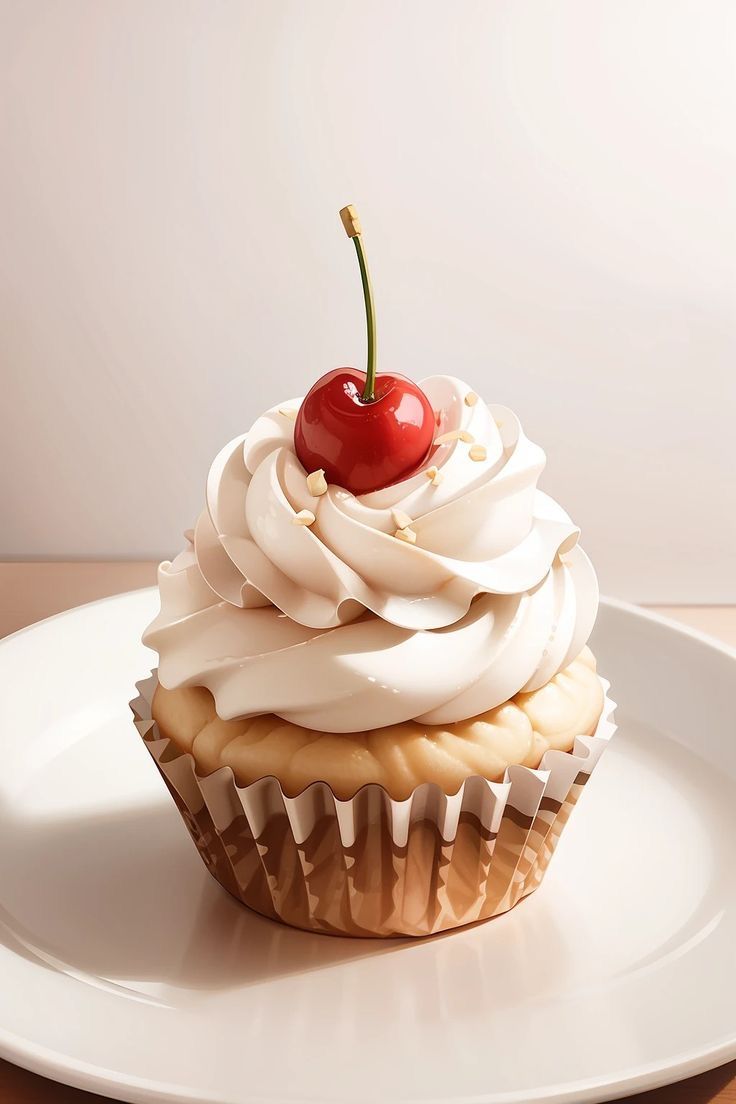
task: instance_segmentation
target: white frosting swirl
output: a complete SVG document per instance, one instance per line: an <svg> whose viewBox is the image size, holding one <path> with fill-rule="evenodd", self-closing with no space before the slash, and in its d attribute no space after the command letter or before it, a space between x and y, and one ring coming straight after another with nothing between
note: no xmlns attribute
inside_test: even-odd
<svg viewBox="0 0 736 1104"><path fill-rule="evenodd" d="M575 658L587 640L596 616L598 595L594 570L577 542L579 531L560 507L535 487L546 458L523 434L517 417L504 407L464 402L469 390L460 380L439 375L421 382L438 416L437 436L461 429L486 448L486 460L471 460L468 443L457 439L438 446L427 463L438 466L443 479L435 486L422 471L397 485L358 497L334 485L320 497L312 496L292 441L296 400L265 413L247 434L229 443L215 459L207 479L206 504L189 547L172 563L162 563L159 573L162 609L143 639L160 653L159 677L165 688L201 684L212 691L221 718L274 713L294 723L323 731L344 732L380 727L412 719L443 725L492 709L520 691L537 689ZM410 516L417 544L396 540L394 509ZM316 515L313 526L294 525L294 515L304 508Z"/></svg>

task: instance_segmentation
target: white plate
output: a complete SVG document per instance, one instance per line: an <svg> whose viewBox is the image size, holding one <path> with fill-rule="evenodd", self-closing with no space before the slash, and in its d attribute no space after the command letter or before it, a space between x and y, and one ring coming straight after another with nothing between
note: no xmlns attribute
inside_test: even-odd
<svg viewBox="0 0 736 1104"><path fill-rule="evenodd" d="M629 607L604 603L593 643L603 672L612 679L621 728L589 785L541 890L509 914L483 925L420 942L353 941L298 932L257 917L233 901L206 873L131 722L127 702L150 657L136 640L157 605L155 591L141 591L86 606L41 623L0 643L0 1054L16 1063L77 1086L131 1101L288 1102L423 1101L549 1102L600 1101L690 1075L736 1057L736 870L733 863L736 816L733 706L736 656L704 638Z"/></svg>

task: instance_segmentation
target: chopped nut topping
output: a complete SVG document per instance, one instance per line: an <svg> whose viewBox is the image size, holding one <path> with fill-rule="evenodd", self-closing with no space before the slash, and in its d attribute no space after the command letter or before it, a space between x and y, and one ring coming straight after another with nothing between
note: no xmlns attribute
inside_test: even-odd
<svg viewBox="0 0 736 1104"><path fill-rule="evenodd" d="M291 420L295 420L298 414L298 410L293 408L287 408L283 407L278 409L278 413L287 418Z"/></svg>
<svg viewBox="0 0 736 1104"><path fill-rule="evenodd" d="M476 404L478 397L476 393L470 391L465 395L464 402L468 407L472 407Z"/></svg>
<svg viewBox="0 0 736 1104"><path fill-rule="evenodd" d="M411 544L415 544L417 537L415 532L409 528L398 528L395 533L394 536L398 539Z"/></svg>
<svg viewBox="0 0 736 1104"><path fill-rule="evenodd" d="M394 508L391 512L394 523L399 530L405 529L411 525L413 520L407 513L400 509Z"/></svg>
<svg viewBox="0 0 736 1104"><path fill-rule="evenodd" d="M304 509L295 514L292 520L293 523L298 525L311 526L316 520L314 513L308 510Z"/></svg>
<svg viewBox="0 0 736 1104"><path fill-rule="evenodd" d="M487 450L485 446L478 444L471 446L469 453L470 460L477 461L485 461L487 458Z"/></svg>
<svg viewBox="0 0 736 1104"><path fill-rule="evenodd" d="M425 476L431 481L432 485L439 485L442 481L443 475L437 467L433 465L424 472Z"/></svg>
<svg viewBox="0 0 736 1104"><path fill-rule="evenodd" d="M442 445L457 440L470 444L474 443L474 436L467 431L461 429L446 432L435 439L434 445Z"/></svg>
<svg viewBox="0 0 736 1104"><path fill-rule="evenodd" d="M325 473L323 469L319 469L307 475L307 484L310 494L316 497L327 493L328 485L325 478Z"/></svg>

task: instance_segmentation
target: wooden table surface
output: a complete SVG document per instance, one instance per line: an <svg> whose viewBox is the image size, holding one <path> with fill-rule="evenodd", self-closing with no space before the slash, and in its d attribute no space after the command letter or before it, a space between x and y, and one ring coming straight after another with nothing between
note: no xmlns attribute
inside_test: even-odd
<svg viewBox="0 0 736 1104"><path fill-rule="evenodd" d="M151 563L102 563L98 562L66 563L35 562L31 563L0 563L0 637L47 616L97 598L155 583L155 565ZM6 1062L0 1061L0 1104L93 1104L107 1099L47 1080ZM736 1104L736 1061L698 1077L630 1098L638 1104ZM736 607L659 607L659 611L736 646Z"/></svg>

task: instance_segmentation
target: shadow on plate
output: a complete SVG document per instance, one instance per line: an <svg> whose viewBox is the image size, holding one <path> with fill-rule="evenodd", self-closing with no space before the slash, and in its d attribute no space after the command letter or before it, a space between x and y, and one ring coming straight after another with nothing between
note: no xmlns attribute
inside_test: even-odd
<svg viewBox="0 0 736 1104"><path fill-rule="evenodd" d="M231 988L395 950L407 941L355 940L311 934L291 929L261 917L234 901L207 873L167 797L166 803L87 818L29 820L0 804L0 836L14 844L0 851L0 883L3 889L0 911L0 942L52 968L117 981L155 982L190 988Z"/></svg>
<svg viewBox="0 0 736 1104"><path fill-rule="evenodd" d="M427 940L354 940L301 932L260 917L233 900L205 870L163 785L146 806L125 805L103 812L31 813L18 802L0 801L0 941L52 969L105 981L153 998L166 988L200 990L232 989L426 945ZM514 913L481 926L494 933L493 938L475 939L470 928L433 937L437 971L459 971L467 980L468 1007L486 1006L485 986L538 999L546 992L561 1000L574 996L578 981L569 959L569 930L579 931L575 902L568 894L546 895L543 888L539 899L523 903ZM693 803L706 781L688 754L677 764L659 755L657 739L631 739L619 738L606 757L613 781L630 773L629 756L637 756L637 772L667 785L687 807L690 789ZM695 897L668 934L612 972L618 984L625 985L634 974L656 970L664 958L675 957L706 933L714 913L709 893ZM598 831L610 852L583 855L597 872L628 860L618 852L620 833L605 833L606 806L593 800L588 823L603 819ZM730 854L730 838L710 834L710 823L700 825L708 844L697 860L722 870ZM708 774L709 806L722 805L732 816L733 790ZM639 902L639 908L662 909L655 900ZM612 893L607 907L625 909ZM578 864L578 876L583 884L591 876ZM612 888L598 879L599 893ZM591 791L601 783L601 776L591 781Z"/></svg>

